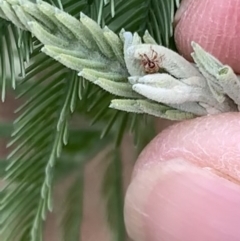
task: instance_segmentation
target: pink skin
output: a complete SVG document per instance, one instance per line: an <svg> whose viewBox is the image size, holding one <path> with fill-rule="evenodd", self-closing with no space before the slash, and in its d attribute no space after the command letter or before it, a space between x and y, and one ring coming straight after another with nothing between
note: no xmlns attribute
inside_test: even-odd
<svg viewBox="0 0 240 241"><path fill-rule="evenodd" d="M240 117L238 113L227 113L227 114L211 116L183 122L167 129L155 138L145 149L139 157L132 180L127 192L125 204L125 220L129 235L136 241L212 241L240 241L240 235L240 163Z"/></svg>
<svg viewBox="0 0 240 241"><path fill-rule="evenodd" d="M239 62L240 56L240 46L239 42L240 36L240 0L183 0L182 6L176 16L177 25L175 31L175 38L178 50L183 54L183 56L190 60L191 59L190 55L192 51L190 43L194 41L198 43L208 51L224 63L229 65L238 73L240 73L240 66Z"/></svg>
<svg viewBox="0 0 240 241"><path fill-rule="evenodd" d="M227 113L221 115L209 116L179 123L172 126L161 133L150 143L140 155L135 167L132 180L127 192L125 202L125 219L127 230L131 238L136 241L240 241L240 130L240 113ZM237 66L237 59L240 60L240 53L237 49L237 39L240 43L240 29L234 22L240 15L240 0L183 0L182 7L176 16L176 39L179 50L186 57L190 52L189 45L189 39L199 39L199 43L227 61L233 66ZM215 29L225 26L229 16L233 24L230 32L220 32ZM229 38L230 33L235 33L236 38ZM207 22L212 11L211 22ZM234 6L238 11L237 18L235 13ZM239 33L232 31L239 29ZM197 23L194 19L200 19ZM234 47L236 52L233 52Z"/></svg>

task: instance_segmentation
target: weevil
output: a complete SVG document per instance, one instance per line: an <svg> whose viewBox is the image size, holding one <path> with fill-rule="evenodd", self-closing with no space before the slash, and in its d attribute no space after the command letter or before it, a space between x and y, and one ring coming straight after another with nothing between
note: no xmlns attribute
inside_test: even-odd
<svg viewBox="0 0 240 241"><path fill-rule="evenodd" d="M145 72L150 74L153 73L157 73L162 68L160 66L163 56L164 55L158 56L158 53L151 47L150 46L151 51L151 55L150 57L146 54L139 54L139 55L141 58L141 62L144 68Z"/></svg>

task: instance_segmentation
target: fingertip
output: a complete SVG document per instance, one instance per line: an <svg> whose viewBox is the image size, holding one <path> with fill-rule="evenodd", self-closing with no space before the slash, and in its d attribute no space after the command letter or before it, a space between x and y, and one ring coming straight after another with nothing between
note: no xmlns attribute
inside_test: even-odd
<svg viewBox="0 0 240 241"><path fill-rule="evenodd" d="M145 149L139 157L135 169L131 183L127 192L125 204L125 216L127 228L130 235L134 240L143 241L157 241L160 234L167 238L164 240L173 241L178 240L188 241L187 237L191 237L190 241L205 240L217 241L226 240L231 241L240 240L239 230L235 224L240 222L240 216L238 209L240 202L239 198L240 196L239 186L240 180L240 117L239 113L226 113L224 114L204 117L182 122L169 127L157 136ZM198 230L198 240L190 230ZM205 221L210 219L210 223ZM203 229L198 229L198 227L203 227ZM220 233L221 237L216 234ZM156 236L152 236L155 232ZM182 238L177 239L177 236Z"/></svg>
<svg viewBox="0 0 240 241"><path fill-rule="evenodd" d="M161 240L176 241L200 241L204 240L219 241L236 241L240 239L240 232L238 226L240 219L240 209L238 208L240 203L240 189L239 185L231 182L208 169L196 166L181 158L177 158L166 162L153 163L143 170L139 171L133 180L127 192L125 204L125 220L128 232L132 239L138 241L157 241Z"/></svg>
<svg viewBox="0 0 240 241"><path fill-rule="evenodd" d="M183 158L201 167L209 167L218 171L230 178L240 181L240 146L239 142L240 138L240 114L235 112L213 115L185 121L176 124L169 127L156 136L142 152L139 157L134 170L133 177L139 170L143 169L151 163L165 161L176 158Z"/></svg>
<svg viewBox="0 0 240 241"><path fill-rule="evenodd" d="M240 0L200 0L202 1L194 0L186 0L181 3L179 10L176 14L175 19L177 23L175 30L175 40L178 50L184 57L190 61L192 60L191 55L192 52L191 41L197 42L199 44L208 52L212 54L222 62L232 67L236 73L240 73L239 61L240 59L240 47L239 43L240 37L240 20L239 16L240 4Z"/></svg>

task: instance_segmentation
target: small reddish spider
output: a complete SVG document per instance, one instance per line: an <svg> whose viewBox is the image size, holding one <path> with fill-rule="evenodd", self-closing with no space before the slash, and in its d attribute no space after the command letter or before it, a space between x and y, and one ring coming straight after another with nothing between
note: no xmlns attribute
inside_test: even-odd
<svg viewBox="0 0 240 241"><path fill-rule="evenodd" d="M141 58L141 62L143 66L146 73L155 73L159 72L160 68L160 64L162 60L163 55L159 57L158 58L158 53L150 47L150 48L152 52L151 57L148 57L147 54L139 54Z"/></svg>

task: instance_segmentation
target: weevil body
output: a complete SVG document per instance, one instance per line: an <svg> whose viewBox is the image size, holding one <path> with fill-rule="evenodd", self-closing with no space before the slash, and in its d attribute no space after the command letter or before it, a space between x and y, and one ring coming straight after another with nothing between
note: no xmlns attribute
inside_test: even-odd
<svg viewBox="0 0 240 241"><path fill-rule="evenodd" d="M145 72L145 73L152 74L150 73L155 73L159 72L159 71L161 67L161 63L163 55L159 56L158 57L158 53L150 47L151 51L151 56L149 57L146 53L142 54L139 54L139 55L141 58L141 64L143 65Z"/></svg>

